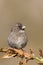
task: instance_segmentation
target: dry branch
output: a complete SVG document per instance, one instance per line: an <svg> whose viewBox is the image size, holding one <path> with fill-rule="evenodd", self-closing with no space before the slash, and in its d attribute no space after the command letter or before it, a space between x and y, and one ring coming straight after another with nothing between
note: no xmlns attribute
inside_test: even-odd
<svg viewBox="0 0 43 65"><path fill-rule="evenodd" d="M8 48L4 49L5 48L0 48L0 52L4 52L5 53L3 57L1 58L9 58L18 56L19 57L23 59L24 58L26 59L21 61L20 60L19 65L25 65L25 63L26 63L30 60L36 59L36 61L37 59L39 63L37 64L41 65L42 64L43 65L43 53L41 49L39 50L40 54L38 54L42 57L40 58L36 57L33 50L31 49L30 48L30 53L26 53L28 52L24 51L21 49L20 50L18 49L13 48L12 50L12 48Z"/></svg>
<svg viewBox="0 0 43 65"><path fill-rule="evenodd" d="M14 58L15 55L20 57L24 57L29 59L32 58L31 54L28 53L20 49L20 50L13 48L15 49L10 48L9 50L9 48L5 49L4 48L0 48L0 52L4 52L5 53L9 56L13 56Z"/></svg>

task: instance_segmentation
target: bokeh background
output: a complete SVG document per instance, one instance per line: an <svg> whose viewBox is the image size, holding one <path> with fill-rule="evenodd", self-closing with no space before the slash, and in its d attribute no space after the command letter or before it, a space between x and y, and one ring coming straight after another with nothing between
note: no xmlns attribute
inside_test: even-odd
<svg viewBox="0 0 43 65"><path fill-rule="evenodd" d="M5 48L9 47L7 43L8 43L7 40L9 34L12 26L15 25L16 22L20 22L24 24L25 26L26 24L26 32L28 36L29 41L28 42L27 47L26 45L25 49L28 53L29 49L29 48L33 48L36 55L38 56L38 50L39 48L43 49L43 0L0 0L0 49L1 47ZM18 65L18 61L20 61L20 59L18 58L13 58L9 59L0 59L0 65L16 65L14 64ZM32 65L30 64L34 65L37 65L36 61L32 60L34 61L30 61L25 65ZM0 55L2 54L1 52Z"/></svg>

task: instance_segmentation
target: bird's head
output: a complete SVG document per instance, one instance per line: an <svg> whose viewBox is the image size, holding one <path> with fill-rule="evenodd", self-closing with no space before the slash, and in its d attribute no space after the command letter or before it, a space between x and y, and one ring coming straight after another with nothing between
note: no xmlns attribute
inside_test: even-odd
<svg viewBox="0 0 43 65"><path fill-rule="evenodd" d="M16 23L16 27L17 27L21 30L25 30L26 26L24 26L24 25L20 23Z"/></svg>
<svg viewBox="0 0 43 65"><path fill-rule="evenodd" d="M25 25L24 27L24 25L20 23L17 23L12 27L11 32L14 31L21 31L19 30L24 31L26 27Z"/></svg>

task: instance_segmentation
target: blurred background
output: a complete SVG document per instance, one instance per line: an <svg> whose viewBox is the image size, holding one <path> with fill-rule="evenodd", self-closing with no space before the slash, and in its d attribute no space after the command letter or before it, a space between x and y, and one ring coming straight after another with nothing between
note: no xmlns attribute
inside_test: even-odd
<svg viewBox="0 0 43 65"><path fill-rule="evenodd" d="M20 22L24 24L25 26L26 24L26 32L28 36L28 41L29 39L27 46L26 45L25 49L28 53L29 49L29 48L33 48L36 55L38 56L38 50L39 48L43 49L43 0L0 0L0 48L3 47L4 48L8 48L9 47L7 43L8 43L7 40L9 34L12 26L15 25L16 22ZM14 64L18 65L18 61L20 61L20 59L18 58L12 58L10 59L0 59L0 65L6 65L4 64L9 65L16 65ZM32 60L34 61L30 61L26 64L28 65L32 65L30 64L37 65L36 61ZM1 52L0 54L1 56Z"/></svg>

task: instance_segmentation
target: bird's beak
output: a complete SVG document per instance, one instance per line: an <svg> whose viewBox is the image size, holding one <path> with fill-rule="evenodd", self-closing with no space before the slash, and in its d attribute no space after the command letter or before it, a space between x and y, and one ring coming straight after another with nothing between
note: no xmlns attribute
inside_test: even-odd
<svg viewBox="0 0 43 65"><path fill-rule="evenodd" d="M26 27L27 26L22 26L23 31Z"/></svg>

